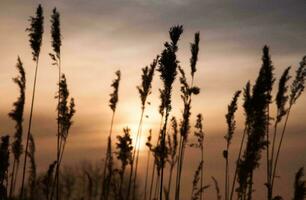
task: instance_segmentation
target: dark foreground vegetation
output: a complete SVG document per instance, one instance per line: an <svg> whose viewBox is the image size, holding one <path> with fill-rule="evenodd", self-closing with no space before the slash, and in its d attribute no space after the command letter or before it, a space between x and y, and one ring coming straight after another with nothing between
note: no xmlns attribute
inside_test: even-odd
<svg viewBox="0 0 306 200"><path fill-rule="evenodd" d="M295 69L288 67L278 80L274 75L274 69L271 59L268 46L263 46L262 65L255 83L248 82L241 90L235 91L225 116L225 121L228 127L225 136L223 155L224 161L224 180L219 180L222 185L213 177L209 180L204 180L205 162L205 138L202 114L197 114L195 126L191 127L192 100L200 93L200 88L193 84L196 76L200 37L200 33L195 33L194 40L190 45L191 55L189 68L181 66L177 58L177 52L179 48L179 41L183 32L183 26L173 26L169 32L170 39L164 43L164 49L155 57L150 65L142 69L142 81L137 88L139 93L141 114L136 135L136 141L132 141L129 127L124 128L121 135L113 135L113 128L116 116L116 110L119 99L120 82L122 75L120 71L116 71L114 80L111 86L114 92L110 94L109 106L112 112L110 128L107 141L107 149L105 153L104 162L94 164L85 162L76 169L61 167L63 157L74 115L76 111L74 101L70 96L66 78L61 65L61 54L62 38L60 26L60 14L55 8L52 12L51 19L52 52L50 54L51 61L58 71L57 112L57 143L53 145L57 152L53 163L42 173L37 174L35 156L35 140L31 130L33 111L35 100L36 79L38 75L40 52L44 31L44 17L43 8L39 5L34 16L29 19L30 24L27 30L35 68L34 84L28 86L21 58L18 57L16 67L19 73L13 80L18 86L20 93L8 116L15 122L14 134L2 136L0 143L0 199L31 199L35 200L70 199L133 200L137 199L150 200L154 199L177 200L183 199L181 184L183 180L182 173L185 167L184 159L187 148L196 148L200 153L192 184L191 200L205 200L205 190L216 188L216 199L233 200L231 199L248 200L253 199L254 189L254 172L260 165L266 169L266 193L266 200L279 200L284 198L276 195L274 189L286 129L296 104L304 89L306 73L306 57L302 58L299 66ZM160 116L160 129L159 133L149 132L146 145L147 149L145 180L145 185L139 185L139 152L140 138L143 133L142 128L145 121L145 113L148 102L147 98L151 94L152 82L158 73L163 85L159 90L160 102L159 110ZM235 114L239 106L237 102L239 98L243 98L243 107L245 117L244 130L237 155L231 155L231 142L235 134L236 123ZM171 116L173 83L178 79L180 83L181 100L183 101L182 116ZM303 200L306 196L306 185L302 168L298 168L295 176L293 200ZM28 100L31 104L27 131L23 129L23 121L26 83L28 88L32 87L32 98ZM236 158L236 163L229 163L230 157ZM272 93L272 87L277 84L278 90ZM270 111L272 107L277 109L276 115ZM196 138L196 143L191 143L190 137ZM235 169L233 174L229 173L231 167ZM153 137L157 138L156 143L151 141Z"/></svg>

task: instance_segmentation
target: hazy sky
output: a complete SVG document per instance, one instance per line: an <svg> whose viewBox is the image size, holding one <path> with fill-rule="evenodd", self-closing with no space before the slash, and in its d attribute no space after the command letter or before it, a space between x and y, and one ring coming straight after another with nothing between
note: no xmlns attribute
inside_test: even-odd
<svg viewBox="0 0 306 200"><path fill-rule="evenodd" d="M50 43L50 15L54 5L60 10L63 36L62 57L63 70L67 77L71 94L76 100L77 111L65 155L66 164L78 162L85 159L98 160L103 158L111 115L108 103L111 83L117 68L123 72L117 114L115 121L115 134L120 134L123 127L128 126L135 132L140 115L140 102L136 88L140 83L141 68L149 64L157 54L161 52L164 43L168 38L168 30L172 25L184 24L184 32L180 41L178 58L189 76L190 43L196 30L201 32L201 38L199 59L195 82L201 89L201 93L193 99L191 118L193 122L197 113L202 113L204 117L206 140L205 157L206 183L211 184L210 176L215 176L222 183L224 161L221 154L226 143L222 136L226 133L225 115L228 104L234 91L242 88L248 80L254 82L261 63L261 50L264 44L270 45L275 72L278 76L288 66L292 65L294 70L306 52L306 1L302 0L283 1L205 0L104 0L26 1L0 0L0 71L0 89L1 93L0 108L0 134L8 133L12 134L14 125L7 115L18 95L18 89L11 79L17 72L14 66L18 55L22 58L27 74L27 92L25 122L27 122L34 71L34 64L31 58L31 52L25 30L29 24L27 20L34 12L40 2L44 8L45 20L45 30L41 55L41 62L38 74L38 85L34 112L33 131L37 145L37 158L41 169L45 169L50 162L55 159L56 129L56 101L54 97L56 92L57 70L51 63L48 53L51 52ZM281 179L277 182L289 184L278 184L282 195L288 198L291 192L287 187L293 184L293 175L300 166L306 166L306 98L304 94L293 109L280 162ZM159 101L158 92L160 84L157 72L153 85L153 92L150 98L151 104L146 114L150 116L145 121L143 137L144 142L148 128L153 128L156 135L160 119L158 112ZM186 180L183 185L186 189L185 196L189 198L192 175L199 161L195 156L186 159ZM175 84L172 113L180 117L182 106L178 81ZM237 130L232 147L236 151L243 126L243 112L239 106ZM256 190L264 191L264 180L260 179ZM208 197L215 194L212 188L207 193ZM187 150L190 155L197 154L195 150ZM255 173L264 173L264 166Z"/></svg>

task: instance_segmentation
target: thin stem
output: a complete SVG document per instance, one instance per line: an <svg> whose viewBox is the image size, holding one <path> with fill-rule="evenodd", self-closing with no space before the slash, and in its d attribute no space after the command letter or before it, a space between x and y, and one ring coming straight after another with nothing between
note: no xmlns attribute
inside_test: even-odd
<svg viewBox="0 0 306 200"><path fill-rule="evenodd" d="M269 131L269 123L270 117L269 112L270 114L269 110L269 106L268 104L267 111L267 115L266 132L267 141L266 158L266 164L267 169L266 169L267 187L268 192L267 193L268 200L272 200L272 197L270 189L270 181L271 183L270 178L270 148Z"/></svg>
<svg viewBox="0 0 306 200"><path fill-rule="evenodd" d="M136 162L135 169L135 173L133 183L133 199L135 199L136 183L137 177L138 165L139 153L140 143L140 139L142 131L143 115L144 115L145 107L143 107L141 113L140 121L139 122L138 131L136 139L136 143L133 155L135 156L136 150L137 147ZM134 162L134 157L133 160Z"/></svg>
<svg viewBox="0 0 306 200"><path fill-rule="evenodd" d="M149 170L150 156L150 150L148 150L147 160L146 171L145 183L144 196L144 200L148 200L146 199L147 195L147 188L148 176Z"/></svg>
<svg viewBox="0 0 306 200"><path fill-rule="evenodd" d="M238 163L240 159L242 151L245 138L245 136L248 128L247 126L244 130L242 138L240 145L238 156L236 163L235 173L234 176L231 190L230 199L231 200L233 199L233 195L236 181L238 170Z"/></svg>
<svg viewBox="0 0 306 200"><path fill-rule="evenodd" d="M228 200L228 164L229 148L229 143L227 143L227 150L226 148L227 154L225 160L226 160L225 173L225 191L224 189L225 195L225 200Z"/></svg>
<svg viewBox="0 0 306 200"><path fill-rule="evenodd" d="M278 123L276 120L274 127L274 131L272 145L271 153L272 155L271 154L270 165L270 181L268 186L269 186L268 190L269 189L270 196L273 197L272 179L272 172L274 161L274 156L276 137L277 133Z"/></svg>
<svg viewBox="0 0 306 200"><path fill-rule="evenodd" d="M180 161L179 172L178 182L177 193L177 200L181 199L180 198L180 193L181 177L182 171L184 159L184 154L185 144L185 140L183 137L182 144L181 153L180 157L181 157Z"/></svg>
<svg viewBox="0 0 306 200"><path fill-rule="evenodd" d="M177 181L176 185L175 200L179 200L180 187L180 183L181 173L182 165L181 161L182 162L183 146L183 140L184 142L183 136L180 137L179 152L178 166L177 169L177 178L176 183Z"/></svg>
<svg viewBox="0 0 306 200"><path fill-rule="evenodd" d="M154 165L156 165L156 159L154 156L154 160L152 164L152 171L151 182L149 196L149 200L151 200L153 189L154 182L155 176L155 170L157 170L156 168L158 167ZM164 116L164 114L161 114L161 118L160 123L159 130L161 130ZM159 141L159 136L158 139L156 141L156 146L158 145ZM157 180L158 182L158 179Z"/></svg>
<svg viewBox="0 0 306 200"><path fill-rule="evenodd" d="M56 192L57 197L56 199L58 200L59 198L59 169L60 171L59 167L59 163L60 151L61 150L59 145L61 138L60 131L59 114L59 108L57 113L58 117L58 121L57 126L58 131L57 144L57 168L56 173L57 179L56 186L57 194ZM59 59L58 69L59 67L58 73L59 71L58 75L58 79L59 83L58 88L58 107L60 103L60 97L61 99L60 92L60 88L61 72L61 59Z"/></svg>
<svg viewBox="0 0 306 200"><path fill-rule="evenodd" d="M35 96L36 84L37 79L38 65L39 61L39 57L37 57L36 62L35 72L34 79L33 89L32 96L30 112L28 128L26 141L26 145L24 158L23 169L22 179L21 186L20 199L23 199L24 186L25 178L26 169L28 148L29 142L29 138L31 133L32 121L33 112Z"/></svg>
<svg viewBox="0 0 306 200"><path fill-rule="evenodd" d="M181 135L180 142L181 140L180 145L179 157L177 178L176 183L177 181L176 185L175 200L179 200L180 198L180 188L181 176L183 164L184 157L185 143L186 143L185 138L184 139ZM190 88L194 87L193 86L194 80L194 75L192 75L191 78ZM189 106L190 106L192 98L192 94L191 93L188 99L187 98L188 102ZM185 133L186 135L189 133Z"/></svg>
<svg viewBox="0 0 306 200"><path fill-rule="evenodd" d="M52 200L53 198L54 189L55 185L54 184L56 184L56 199L58 200L59 198L59 160L61 148L61 142L60 125L59 119L60 115L59 106L61 98L60 94L60 90L61 72L61 60L59 57L59 60L56 60L56 64L58 67L58 100L57 117L57 151L56 155L57 159L57 163L55 177L56 182L52 185L52 187L50 199Z"/></svg>
<svg viewBox="0 0 306 200"><path fill-rule="evenodd" d="M201 191L203 187L204 182L203 184L204 180L202 179L204 179L203 174L204 176L204 151L203 144L202 142L201 153L201 164L202 162L201 171L201 181L200 186L201 184ZM200 200L203 200L203 192L201 192L200 195Z"/></svg>
<svg viewBox="0 0 306 200"><path fill-rule="evenodd" d="M161 142L162 154L162 156L167 156L163 153L165 153L165 145L166 133L166 129L168 120L169 112L168 108L167 107L166 112L165 121L163 126ZM160 188L160 192L159 190L160 195L158 196L160 196L160 200L164 199L163 198L163 184L164 168L164 157L162 157L161 162L161 173Z"/></svg>
<svg viewBox="0 0 306 200"><path fill-rule="evenodd" d="M108 156L107 153L108 153L106 149L105 163L104 164L103 175L103 179L102 194L102 199L104 198L105 192L107 193L105 194L108 194L108 192L109 191L105 191L106 185L105 187L105 181L104 183L106 176L106 170L108 162L107 157ZM112 133L113 125L115 113L115 111L113 111L112 115L110 128L109 135L109 141L111 141L111 137ZM109 198L106 195L105 199L106 197L106 200ZM110 146L112 145L110 144L109 144ZM113 172L108 172L111 173Z"/></svg>
<svg viewBox="0 0 306 200"><path fill-rule="evenodd" d="M272 182L271 186L272 190L273 193L274 180L276 175L276 172L278 161L279 156L281 147L283 140L287 124L289 118L290 112L292 105L293 104L290 104L288 109L288 113L287 113L284 125L282 132L282 133L278 147L277 152L275 159L275 161L272 173L273 174L271 184Z"/></svg>
<svg viewBox="0 0 306 200"><path fill-rule="evenodd" d="M176 200L178 199L177 195L178 197L178 185L179 181L178 181L180 176L179 173L181 158L182 141L182 139L183 141L182 136L180 136L179 147L179 152L178 150L179 157L178 155L178 159L177 163L178 161L177 168L176 181L175 196L175 200Z"/></svg>

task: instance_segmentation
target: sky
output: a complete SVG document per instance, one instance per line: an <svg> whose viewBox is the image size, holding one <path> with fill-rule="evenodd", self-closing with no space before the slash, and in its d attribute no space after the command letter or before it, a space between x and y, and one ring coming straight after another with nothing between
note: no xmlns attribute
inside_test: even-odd
<svg viewBox="0 0 306 200"><path fill-rule="evenodd" d="M221 154L225 146L224 136L226 132L225 114L233 93L237 90L242 89L248 80L254 83L261 64L261 49L266 43L269 47L277 79L286 67L292 66L292 76L302 58L306 53L306 38L305 13L306 2L302 0L284 1L202 0L96 0L34 1L0 0L0 89L2 97L0 101L0 135L13 134L14 123L7 116L18 94L18 89L11 79L17 74L15 67L18 54L23 62L27 76L27 83L25 117L25 127L27 127L28 115L33 82L34 66L25 29L29 26L28 17L33 15L38 4L42 4L45 16L45 29L41 54L33 121L33 132L37 145L37 158L40 170L44 170L55 158L56 130L56 109L57 69L51 65L51 60L47 54L51 52L50 21L51 10L55 7L60 11L63 37L62 56L62 68L67 78L70 92L75 99L77 111L68 141L64 164L71 165L86 160L101 160L104 155L111 117L111 111L108 105L109 95L112 91L110 84L115 77L114 72L119 69L123 72L119 93L119 101L115 121L114 134L121 134L124 127L129 126L135 136L140 115L140 100L136 87L141 81L141 68L147 66L162 51L164 42L168 40L168 31L171 26L179 24L184 25L184 32L179 43L178 60L189 76L190 44L193 40L194 33L199 31L201 35L199 59L194 83L201 88L201 93L193 98L191 121L193 125L198 113L203 113L205 132L205 183L212 184L211 176L216 177L222 185L224 161ZM291 189L293 182L293 176L299 167L306 166L306 147L304 143L306 139L306 98L304 94L293 108L293 113L290 118L280 162L279 179L275 185L285 198L291 197ZM152 93L148 100L152 103L147 109L142 141L141 159L145 158L145 139L151 127L156 135L160 123L158 91L161 85L157 72L153 82ZM189 197L193 174L199 161L196 156L187 156L184 174L186 178L183 185L185 198ZM237 130L231 147L235 153L242 133L244 117L240 98L237 116ZM182 102L180 98L179 82L175 81L173 95L173 108L171 114L180 118L182 110ZM255 187L257 198L264 196L264 180L257 176L259 184ZM255 172L260 175L264 173L264 164ZM210 197L214 196L214 189L210 188L206 195ZM199 155L195 150L189 149L187 155ZM235 158L231 158L232 165Z"/></svg>

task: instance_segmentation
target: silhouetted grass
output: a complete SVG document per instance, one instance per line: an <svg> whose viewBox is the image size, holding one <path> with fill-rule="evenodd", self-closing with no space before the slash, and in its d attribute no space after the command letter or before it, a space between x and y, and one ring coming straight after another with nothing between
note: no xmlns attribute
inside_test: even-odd
<svg viewBox="0 0 306 200"><path fill-rule="evenodd" d="M225 200L228 200L229 198L229 154L229 149L233 135L234 135L235 128L236 128L235 113L237 110L237 102L240 95L241 91L236 91L231 102L228 106L228 112L225 116L228 128L227 133L224 137L226 141L226 148L223 152L223 156L226 161L225 168L225 188L224 190L225 192L224 197L225 195Z"/></svg>
<svg viewBox="0 0 306 200"><path fill-rule="evenodd" d="M138 127L135 145L132 162L132 172L130 177L132 178L133 173L133 169L134 159L136 163L134 175L134 178L132 182L133 186L133 194L132 198L135 199L135 194L137 177L138 165L139 154L140 144L140 139L142 131L142 128L143 118L146 106L148 96L151 94L152 83L156 66L159 58L159 56L157 56L153 61L150 66L150 67L146 66L146 67L142 69L142 84L139 86L137 86L141 101L141 115ZM128 199L129 197L129 193L130 189L129 189L128 190ZM129 180L129 188L130 188L130 184L131 184ZM136 152L137 149L137 154Z"/></svg>
<svg viewBox="0 0 306 200"><path fill-rule="evenodd" d="M163 89L160 90L160 94L161 104L160 109L165 115L163 126L161 130L160 148L161 154L160 152L161 177L160 184L159 199L162 200L163 198L163 185L164 171L166 155L167 155L166 150L166 131L168 120L169 115L171 110L171 98L172 86L177 74L178 61L176 57L176 53L178 49L177 43L183 31L183 26L175 26L170 29L169 33L171 41L170 43L166 42L164 45L165 49L162 51L161 56L159 62L158 70L160 73L160 77L163 83Z"/></svg>
<svg viewBox="0 0 306 200"><path fill-rule="evenodd" d="M147 138L146 145L148 147L147 160L146 164L145 181L144 194L144 198L142 199L146 200L147 198L147 188L148 184L149 172L150 160L152 148L153 145L151 143L152 135L152 131L150 128L149 133L149 134Z"/></svg>
<svg viewBox="0 0 306 200"><path fill-rule="evenodd" d="M11 145L12 152L14 156L13 165L12 167L11 178L9 197L10 198L11 198L14 192L14 188L15 188L18 175L20 160L20 158L23 152L22 138L23 134L23 118L24 110L25 98L26 78L24 69L20 57L18 57L16 67L19 73L18 77L13 78L14 83L18 84L20 94L16 102L14 102L13 107L13 108L8 115L11 119L15 121L15 129L14 140L12 144Z"/></svg>
<svg viewBox="0 0 306 200"><path fill-rule="evenodd" d="M267 126L269 118L267 114L268 109L271 99L271 90L273 82L273 77L272 72L273 68L269 57L269 49L266 45L263 49L263 63L259 73L259 75L253 88L252 95L249 106L250 112L247 113L251 116L246 117L249 119L248 136L247 142L243 157L240 160L238 164L238 183L239 181L238 195L239 199L246 199L251 200L253 191L253 174L254 170L258 167L260 163L261 153L267 146L268 141L266 140L267 132Z"/></svg>
<svg viewBox="0 0 306 200"><path fill-rule="evenodd" d="M202 114L198 114L197 117L195 127L194 135L197 140L197 142L196 143L192 143L191 142L190 147L194 147L200 149L201 155L200 159L202 160L199 162L203 163L201 166L200 175L200 188L203 188L204 182L204 134L203 124L203 119ZM201 199L203 199L203 194L204 190L201 190L200 194L199 192L200 198Z"/></svg>
<svg viewBox="0 0 306 200"><path fill-rule="evenodd" d="M128 128L123 129L123 133L124 132L123 136L117 136L118 142L117 144L116 142L117 153L116 151L117 157L117 158L121 163L121 169L119 170L120 178L119 190L118 194L120 195L119 198L119 199L123 200L124 199L123 196L122 191L124 176L126 167L129 163L130 164L132 168L132 149L133 151L132 140L130 134L130 129Z"/></svg>
<svg viewBox="0 0 306 200"><path fill-rule="evenodd" d="M113 126L116 109L119 98L118 94L119 92L119 86L121 78L121 73L118 69L115 74L116 74L116 79L114 79L111 85L114 88L113 93L110 94L109 107L111 108L112 112L112 117L111 121L109 134L108 139L107 148L104 166L103 175L103 183L101 199L103 199L107 200L108 198L110 188L109 187L111 181L113 169L113 164L112 147L112 143L111 139Z"/></svg>
<svg viewBox="0 0 306 200"><path fill-rule="evenodd" d="M62 45L61 38L60 19L60 15L56 8L54 8L52 12L51 18L50 23L51 21L51 31L52 41L51 43L54 53L49 53L50 56L53 61L52 65L53 65L57 66L58 70L58 82L59 84L60 83L62 74L61 73L61 43ZM61 142L62 137L60 137L60 123L57 119L57 159L56 178L56 199L59 199L59 182L60 184L59 175L59 165L60 155L62 150L61 149L60 150L62 141ZM60 91L60 86L58 83L58 106L59 106L61 100ZM60 114L58 109L57 115L58 114L58 120ZM51 198L52 199L53 195Z"/></svg>
<svg viewBox="0 0 306 200"><path fill-rule="evenodd" d="M135 143L132 142L130 128L123 128L123 135L117 135L116 150L112 151L112 135L115 115L119 98L119 88L121 77L121 71L116 71L116 77L111 85L113 91L110 95L109 106L112 112L111 120L104 163L95 166L85 163L80 167L60 169L75 111L74 99L70 97L66 77L61 71L61 39L60 14L54 7L51 17L51 41L53 52L49 54L59 73L57 100L57 139L56 158L45 173L38 173L35 158L36 148L31 129L35 95L36 83L43 29L43 8L39 5L36 11L36 16L30 18L30 25L28 29L33 58L36 64L27 136L25 150L25 157L19 197L20 200L52 200L56 190L56 199L117 200L141 199L148 200L162 200L164 195L166 200L174 199L181 200L180 193L185 190L181 188L185 152L188 147L194 147L200 150L199 163L194 174L191 193L191 200L204 200L203 192L210 186L204 184L204 131L202 114L198 114L194 128L191 120L192 96L200 93L200 88L194 86L194 79L197 67L200 37L200 33L195 33L193 42L190 46L191 53L190 64L190 80L186 75L177 58L178 44L183 30L183 26L174 26L169 30L170 41L165 43L161 55L156 57L150 66L142 69L141 83L137 88L141 102L141 113ZM304 90L306 73L306 56L301 61L289 91L290 67L286 68L279 80L278 90L274 98L272 90L275 80L268 46L264 46L263 50L262 63L258 76L253 86L248 82L243 90L244 101L243 105L245 117L243 134L241 140L232 185L230 185L230 165L229 161L230 147L236 126L235 114L239 106L238 101L241 91L236 91L226 113L227 132L225 136L226 147L223 153L225 164L224 200L232 200L236 189L238 200L253 200L254 185L254 173L261 163L262 151L266 152L266 174L267 200L279 200L283 197L273 195L274 181L277 175L278 163L290 112ZM13 79L18 86L20 94L8 116L15 122L15 130L13 134L13 142L9 143L9 136L1 136L0 149L0 199L9 200L17 199L14 194L18 173L19 159L23 152L22 134L23 136L23 112L25 104L25 90L26 82L25 73L19 57L16 65L20 75ZM150 130L146 145L148 148L145 175L145 185L138 184L138 167L140 139L144 122L143 118L148 97L151 93L154 74L156 68L160 75L162 82L159 111L161 115L161 122L159 130L156 135L157 139L156 146L152 145L152 130ZM181 98L183 102L182 115L180 119L176 116L170 116L173 105L172 99L173 85L179 72ZM303 167L296 173L293 200L301 200L306 198L306 185L303 179ZM221 200L221 192L216 179L212 177L216 192L216 199ZM275 98L276 116L271 118L270 106ZM151 157L154 157L151 180L149 177ZM165 187L165 169L169 169L168 182ZM278 127L284 119L284 123L279 136ZM272 136L269 131L272 120L274 120ZM11 160L13 164L10 169L10 152L13 156ZM189 143L189 137L197 141ZM172 185L175 185L175 191L171 192ZM27 172L27 186L24 181ZM130 166L130 174L125 172ZM270 147L270 135L273 139ZM240 186L234 187L237 181ZM190 131L195 132L191 137ZM176 178L172 176L176 171ZM29 158L29 167L26 166ZM149 195L147 192L149 186Z"/></svg>
<svg viewBox="0 0 306 200"><path fill-rule="evenodd" d="M271 179L271 184L272 190L274 185L274 180L276 176L276 174L277 166L281 148L289 117L292 107L296 102L303 92L305 87L306 71L306 56L305 56L300 63L300 65L296 71L296 75L295 78L292 83L290 89L289 101L289 105L287 109L285 120L281 135L280 141L278 145L275 159L273 167L273 171L271 171L272 176Z"/></svg>
<svg viewBox="0 0 306 200"><path fill-rule="evenodd" d="M34 199L35 193L36 184L37 170L35 156L35 151L36 151L34 139L31 133L30 137L29 146L29 150L28 155L30 162L29 172L28 181L28 190L29 194L28 195L29 199Z"/></svg>
<svg viewBox="0 0 306 200"><path fill-rule="evenodd" d="M199 94L200 90L199 88L193 85L194 79L194 74L196 71L196 65L198 57L199 47L199 33L196 33L195 36L194 42L191 46L191 53L192 55L190 60L191 72L191 81L190 86L188 83L185 74L184 70L180 67L179 66L181 88L181 98L184 104L183 112L182 117L180 124L180 131L179 152L177 168L176 185L175 196L175 200L179 200L180 198L180 193L181 177L183 166L185 149L190 129L190 121L191 109L192 95L196 95Z"/></svg>
<svg viewBox="0 0 306 200"><path fill-rule="evenodd" d="M30 17L29 22L30 20L30 27L25 30L29 32L29 34L28 35L30 39L29 38L30 45L32 49L33 61L37 62L36 63L34 78L33 89L32 95L30 112L28 128L27 134L25 151L23 168L22 175L21 189L20 196L21 200L23 197L24 184L25 180L26 168L27 160L28 146L31 130L32 124L32 120L34 104L35 96L36 84L38 68L40 52L41 47L42 43L42 38L44 30L44 22L43 9L41 5L39 5L36 10L36 16L34 17Z"/></svg>

